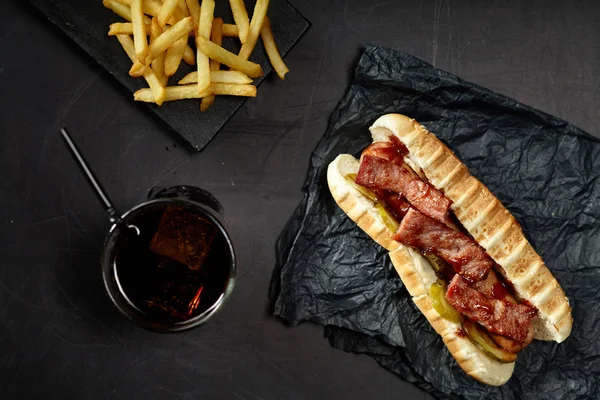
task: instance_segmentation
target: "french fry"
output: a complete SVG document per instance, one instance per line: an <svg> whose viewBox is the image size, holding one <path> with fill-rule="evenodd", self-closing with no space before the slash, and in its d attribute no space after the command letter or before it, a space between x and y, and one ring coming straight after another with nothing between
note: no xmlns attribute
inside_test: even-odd
<svg viewBox="0 0 600 400"><path fill-rule="evenodd" d="M186 17L171 27L166 30L152 42L148 48L148 55L146 61L149 62L153 61L158 55L165 51L178 40L184 37L186 38L189 33L193 28L192 17Z"/></svg>
<svg viewBox="0 0 600 400"><path fill-rule="evenodd" d="M160 8L161 3L160 2L156 2L153 0L144 0L142 5L143 11L144 13L149 15L154 16ZM133 0L115 0L119 3L130 7L131 5L131 1ZM154 9L157 4L158 8Z"/></svg>
<svg viewBox="0 0 600 400"><path fill-rule="evenodd" d="M198 93L196 84L164 87L166 94L164 101L171 101L196 98L202 98L211 94L220 95L225 95L249 97L256 97L256 86L252 85L241 85L217 83L211 83L208 90L201 93ZM139 90L134 93L134 101L150 102L154 102L154 96L151 89L145 88Z"/></svg>
<svg viewBox="0 0 600 400"><path fill-rule="evenodd" d="M178 0L179 4L179 8L182 12L185 17L190 16L192 15L190 14L185 0Z"/></svg>
<svg viewBox="0 0 600 400"><path fill-rule="evenodd" d="M289 69L283 61L280 54L275 42L271 28L270 21L267 16L263 23L261 31L261 37L263 41L264 46L270 62L281 80L285 79L285 76Z"/></svg>
<svg viewBox="0 0 600 400"><path fill-rule="evenodd" d="M177 72L187 45L187 36L184 36L175 42L172 46L167 49L166 54L164 61L164 68L166 76L172 76Z"/></svg>
<svg viewBox="0 0 600 400"><path fill-rule="evenodd" d="M239 33L238 28L236 25L232 24L223 24L222 29L222 36L225 37L239 37Z"/></svg>
<svg viewBox="0 0 600 400"><path fill-rule="evenodd" d="M108 35L113 36L120 34L129 35L133 35L133 25L128 22L126 23L115 23L111 24ZM191 65L195 65L195 52L186 42L186 46L183 58L185 62ZM146 24L146 31L150 32L151 28L151 24Z"/></svg>
<svg viewBox="0 0 600 400"><path fill-rule="evenodd" d="M103 5L107 8L114 12L116 14L128 21L131 21L131 15L130 8L125 6L122 4L114 0L103 0Z"/></svg>
<svg viewBox="0 0 600 400"><path fill-rule="evenodd" d="M166 86L168 81L168 77L165 73L165 52L163 52L152 61L151 67L163 86ZM151 31L151 43L159 36L162 34L163 30L160 26L156 17L152 18Z"/></svg>
<svg viewBox="0 0 600 400"><path fill-rule="evenodd" d="M142 76L144 71L146 67L145 65L140 63L136 58L132 66L129 71L129 75L133 77L138 77Z"/></svg>
<svg viewBox="0 0 600 400"><path fill-rule="evenodd" d="M116 35L117 39L132 62L136 60L134 45L133 41L129 35Z"/></svg>
<svg viewBox="0 0 600 400"><path fill-rule="evenodd" d="M129 22L123 23L117 22L119 23L113 23L109 26L109 30L108 34L109 36L122 35L133 35L133 24ZM151 28L151 24L146 24L146 32L150 32Z"/></svg>
<svg viewBox="0 0 600 400"><path fill-rule="evenodd" d="M173 13L172 19L175 23L189 16L187 12L183 11L180 7L176 7ZM169 24L171 20L170 20L166 22ZM143 0L145 1L147 0Z"/></svg>
<svg viewBox="0 0 600 400"><path fill-rule="evenodd" d="M229 70L227 71L211 71L211 83L219 83L242 84L248 84L252 83L252 79L242 72L240 71Z"/></svg>
<svg viewBox="0 0 600 400"><path fill-rule="evenodd" d="M220 83L211 83L209 89L214 95L226 95L248 97L256 97L257 91L256 86L252 85L243 85Z"/></svg>
<svg viewBox="0 0 600 400"><path fill-rule="evenodd" d="M241 84L248 84L252 82L252 79L242 72L238 71L230 70L221 70L217 71L210 71L211 83L218 83ZM186 84L197 83L197 71L192 71L179 81L178 82L179 85Z"/></svg>
<svg viewBox="0 0 600 400"><path fill-rule="evenodd" d="M199 21L200 13L200 8L199 1L197 0L186 0L186 3L190 14L193 18L195 29L196 32L197 30Z"/></svg>
<svg viewBox="0 0 600 400"><path fill-rule="evenodd" d="M222 32L223 18L214 18L213 20L210 38L212 42L222 47ZM211 71L216 71L220 69L220 63L216 60L210 58L210 67Z"/></svg>
<svg viewBox="0 0 600 400"><path fill-rule="evenodd" d="M222 18L214 18L213 21L211 33L211 41L216 44L220 46L222 45L222 28L223 22ZM215 98L215 94L205 97L201 101L200 110L203 112L207 110L214 102ZM220 70L220 64L217 60L211 59L210 62L210 68L211 74L210 78L212 84L213 81L213 72Z"/></svg>
<svg viewBox="0 0 600 400"><path fill-rule="evenodd" d="M187 63L187 64L191 66L195 66L196 62L196 55L193 49L188 45L187 45L184 52L183 57L183 61Z"/></svg>
<svg viewBox="0 0 600 400"><path fill-rule="evenodd" d="M142 5L142 9L144 13L149 15L153 17L157 15L160 10L161 4L159 1L153 0L144 0ZM132 2L132 0L115 0L122 4L130 7Z"/></svg>
<svg viewBox="0 0 600 400"><path fill-rule="evenodd" d="M163 104L166 94L165 88L162 83L156 75L151 68L147 67L143 75L149 86L153 94L155 103L159 106Z"/></svg>
<svg viewBox="0 0 600 400"><path fill-rule="evenodd" d="M175 25L169 28L160 35L148 48L148 56L146 62L151 64L157 56L163 53L179 39L177 36L186 37L185 29L191 29L193 24L188 20L182 20ZM137 77L142 75L145 66L136 60L129 71L129 75L133 77ZM193 57L193 51L190 47L188 51L192 52L192 59ZM186 45L186 49L190 46Z"/></svg>
<svg viewBox="0 0 600 400"><path fill-rule="evenodd" d="M157 17L158 18L158 22L161 27L164 27L175 11L175 10L179 5L179 0L164 0Z"/></svg>
<svg viewBox="0 0 600 400"><path fill-rule="evenodd" d="M196 36L196 40L197 42L203 39L207 41L210 36L212 28L212 23L214 16L214 12L215 4L214 0L202 0L198 29ZM198 93L202 93L207 89L210 84L210 74L209 57L198 47L197 51Z"/></svg>
<svg viewBox="0 0 600 400"><path fill-rule="evenodd" d="M250 25L248 36L246 42L242 46L239 53L240 57L247 60L253 51L256 44L264 21L266 17L267 10L269 5L269 0L257 0Z"/></svg>
<svg viewBox="0 0 600 400"><path fill-rule="evenodd" d="M200 9L200 13L198 31L198 35L209 39L212 31L212 24L214 17L215 0L202 0L202 5Z"/></svg>
<svg viewBox="0 0 600 400"><path fill-rule="evenodd" d="M249 24L250 24L247 11L244 4L243 0L229 0L234 20L239 32L239 37L242 44L246 43L249 32Z"/></svg>
<svg viewBox="0 0 600 400"><path fill-rule="evenodd" d="M124 35L133 35L133 25L130 23L112 23L110 27L108 35L113 36L121 34ZM195 53L193 49L187 44L184 52L183 59L187 64L191 65L195 65L196 59ZM150 32L151 28L151 24L146 24L146 31Z"/></svg>
<svg viewBox="0 0 600 400"><path fill-rule="evenodd" d="M143 12L153 17L158 16L162 7L162 2L159 0L143 0ZM177 9L173 12L173 17L166 23L172 25L186 17L181 10ZM124 5L131 5L131 0L115 0Z"/></svg>
<svg viewBox="0 0 600 400"><path fill-rule="evenodd" d="M144 15L142 9L142 0L132 0L130 8L133 28L133 36L136 56L138 61L142 64L145 64L145 59L148 53L148 47L146 31L146 25L143 20Z"/></svg>
<svg viewBox="0 0 600 400"><path fill-rule="evenodd" d="M146 79L148 87L134 92L134 101L155 103L160 106L163 102L187 99L201 99L200 110L205 112L219 95L257 97L257 88L252 83L252 78L262 77L265 73L260 65L248 60L254 50L260 35L271 64L282 80L289 71L279 52L267 14L270 0L257 0L250 20L243 0L229 0L235 24L224 24L222 19L214 16L216 0L102 0L103 5L129 22L116 22L110 25L108 35L116 37L132 62L129 75ZM168 86L169 77L177 73L182 60L196 69L188 74L174 86ZM222 47L222 37L237 37L242 44L239 53L235 54ZM196 50L188 45L189 36L195 36ZM221 70L221 64L230 70Z"/></svg>
<svg viewBox="0 0 600 400"><path fill-rule="evenodd" d="M215 94L210 94L207 96L202 98L201 101L200 106L200 110L201 112L205 112L214 102L215 98Z"/></svg>
<svg viewBox="0 0 600 400"><path fill-rule="evenodd" d="M200 50L210 58L216 60L222 64L226 65L231 68L242 72L252 78L257 78L263 75L264 73L260 65L242 58L211 42L207 39L203 37L198 37L196 38L199 51Z"/></svg>
<svg viewBox="0 0 600 400"><path fill-rule="evenodd" d="M214 18L212 28L210 32L210 38L211 42L212 42L218 46L223 46L223 18ZM217 71L221 68L221 64L216 60L210 60L210 71Z"/></svg>
<svg viewBox="0 0 600 400"><path fill-rule="evenodd" d="M162 105L166 95L166 91L159 79L151 68L145 68L143 75L150 88L150 102L155 102L159 105ZM129 35L116 35L117 39L132 62L137 60L136 58L134 42Z"/></svg>
<svg viewBox="0 0 600 400"><path fill-rule="evenodd" d="M186 75L180 80L178 82L179 85L188 84L197 83L197 71L192 71Z"/></svg>
<svg viewBox="0 0 600 400"><path fill-rule="evenodd" d="M131 14L130 7L119 2L115 0L103 0L103 4L104 6L123 18L131 23ZM146 16L144 16L144 21L146 24L150 24L150 19Z"/></svg>
<svg viewBox="0 0 600 400"><path fill-rule="evenodd" d="M165 101L172 101L185 99L189 99L202 98L212 93L209 90L202 93L198 93L196 84L190 84L192 85L170 86L165 88L166 94ZM154 98L151 90L147 89L140 89L134 93L134 101L150 102L154 102Z"/></svg>

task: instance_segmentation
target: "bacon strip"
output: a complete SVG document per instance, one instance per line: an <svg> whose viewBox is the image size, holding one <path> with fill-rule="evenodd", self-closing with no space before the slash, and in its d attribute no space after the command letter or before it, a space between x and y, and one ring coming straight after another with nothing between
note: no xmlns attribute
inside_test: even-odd
<svg viewBox="0 0 600 400"><path fill-rule="evenodd" d="M385 204L385 208L393 214L399 222L403 217L404 217L410 208L410 203L401 195L393 192L382 190L374 190L374 192L379 198L383 200Z"/></svg>
<svg viewBox="0 0 600 400"><path fill-rule="evenodd" d="M408 154L408 150L400 140L392 135L389 142L377 142L366 148L361 155L361 166L355 182L370 189L385 202L387 209L401 221L410 211L410 215L402 224L396 235L396 240L420 249L438 254L474 283L471 288L459 275L454 276L451 283L452 291L448 290L446 297L459 311L487 328L489 334L497 344L509 351L518 352L528 345L533 338L533 327L531 320L536 311L530 307L518 305L515 299L502 284L491 267L494 263L481 248L467 236L455 231L459 230L449 216L450 201L445 196L419 177L404 161L404 157ZM411 208L411 203L416 208L425 215Z"/></svg>
<svg viewBox="0 0 600 400"><path fill-rule="evenodd" d="M517 353L521 351L530 344L534 337L534 331L533 324L530 324L527 339L522 342L511 339L507 337L490 332L488 332L489 335L496 344L502 348L513 353Z"/></svg>
<svg viewBox="0 0 600 400"><path fill-rule="evenodd" d="M389 142L376 142L368 146L361 154L361 160L366 156L370 156L375 157L396 165L403 165L405 155L408 154L408 150L398 138L392 135ZM411 205L402 194L382 189L371 189L378 197L384 201L387 209L399 220L403 218Z"/></svg>
<svg viewBox="0 0 600 400"><path fill-rule="evenodd" d="M518 303L507 287L503 283L499 278L494 269L492 268L489 272L487 278L470 286L480 292L488 298L506 301L514 304ZM533 340L534 332L533 325L530 325L526 341L522 342L516 341L495 333L488 332L493 341L498 345L506 350L516 353L524 349Z"/></svg>
<svg viewBox="0 0 600 400"><path fill-rule="evenodd" d="M536 312L534 308L521 304L514 304L506 301L491 299L487 297L480 292L468 286L467 282L458 274L452 280L449 285L445 296L449 303L458 311L466 316L470 319L480 324L489 331L509 338L519 342L525 342L528 338L529 329Z"/></svg>
<svg viewBox="0 0 600 400"><path fill-rule="evenodd" d="M393 144L389 142L375 142L367 147L361 154L361 162L364 156L370 156L382 159L387 161L393 164L400 165L404 164L404 158L408 151L406 147L400 148ZM400 145L404 146L403 145L400 141Z"/></svg>
<svg viewBox="0 0 600 400"><path fill-rule="evenodd" d="M406 245L414 247L420 250L431 252L441 257L453 267L456 272L472 282L482 281L487 275L494 262L481 247L465 234L458 232L439 222L411 208L403 219L394 239Z"/></svg>
<svg viewBox="0 0 600 400"><path fill-rule="evenodd" d="M517 303L516 299L513 297L509 291L510 289L505 286L499 279L493 268L488 273L487 277L483 280L476 283L470 286L482 293L487 297L493 299L508 301L512 303Z"/></svg>
<svg viewBox="0 0 600 400"><path fill-rule="evenodd" d="M424 214L446 224L453 224L449 217L449 209L451 202L439 191L429 184L421 180L417 174L405 163L399 165L378 157L372 156L367 154L362 156L359 170L356 179L356 183L372 190L376 189L389 190L404 195L411 204L413 206Z"/></svg>
<svg viewBox="0 0 600 400"><path fill-rule="evenodd" d="M408 149L400 139L394 135L390 135L389 138L390 142L397 150L399 152L405 156L409 153Z"/></svg>

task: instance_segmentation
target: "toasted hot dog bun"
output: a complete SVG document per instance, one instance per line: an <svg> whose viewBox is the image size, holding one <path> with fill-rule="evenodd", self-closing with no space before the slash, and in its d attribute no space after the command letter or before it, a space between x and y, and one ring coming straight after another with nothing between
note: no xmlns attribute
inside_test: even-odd
<svg viewBox="0 0 600 400"><path fill-rule="evenodd" d="M405 161L416 171L423 174L431 184L444 193L453 203L451 207L457 218L473 237L501 267L501 272L513 286L518 297L526 300L539 310L534 320L535 338L541 340L553 340L561 343L570 333L572 325L571 311L567 298L556 280L524 236L519 224L494 195L480 182L470 174L466 166L440 141L424 127L412 119L400 114L389 114L381 117L370 128L374 141L389 141L389 136L393 134L399 138L410 151ZM384 223L372 201L359 192L345 177L348 173L357 173L360 162L350 155L339 155L328 167L328 184L333 197L343 211L376 242L390 252L391 261L417 306L444 341L448 349L466 373L479 381L491 385L502 385L511 377L515 363L501 363L485 355L467 338L458 334L460 325L442 318L433 308L428 296L429 288L436 279L434 270L424 257L412 249L392 239L393 234Z"/></svg>
<svg viewBox="0 0 600 400"><path fill-rule="evenodd" d="M427 260L416 251L392 239L392 233L384 223L374 206L373 202L358 191L345 179L346 174L357 173L360 165L359 161L350 155L341 154L329 165L327 177L330 190L335 200L343 211L376 242L390 252L390 257L394 266L416 305L436 331L442 338L448 349L460 366L467 374L480 381L487 384L497 386L504 384L512 375L514 368L514 363L502 363L490 358L480 351L469 339L458 333L462 325L443 319L433 307L428 294L430 286L437 280L436 274Z"/></svg>
<svg viewBox="0 0 600 400"><path fill-rule="evenodd" d="M502 269L504 277L512 284L518 297L527 301L539 311L534 321L535 339L562 342L569 336L572 328L572 318L570 305L561 287L524 235L518 222L487 187L470 174L466 166L455 156L453 152L423 126L411 118L398 114L387 114L376 120L370 130L375 141L387 141L391 133L399 138L408 149L410 160L420 168L432 185L443 192L452 202L451 208L462 225Z"/></svg>

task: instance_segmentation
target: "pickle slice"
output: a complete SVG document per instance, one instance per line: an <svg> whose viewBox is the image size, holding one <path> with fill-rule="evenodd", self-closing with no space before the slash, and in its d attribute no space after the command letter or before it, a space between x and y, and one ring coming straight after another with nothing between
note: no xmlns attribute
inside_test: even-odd
<svg viewBox="0 0 600 400"><path fill-rule="evenodd" d="M390 214L382 203L378 202L377 204L376 202L376 207L378 210L379 214L387 228L392 232L394 233L398 230L399 224L394 217Z"/></svg>
<svg viewBox="0 0 600 400"><path fill-rule="evenodd" d="M503 349L497 346L486 332L481 329L476 323L467 320L463 324L463 328L470 341L474 344L488 356L491 358L503 363L511 363L516 361L516 354Z"/></svg>
<svg viewBox="0 0 600 400"><path fill-rule="evenodd" d="M435 283L432 284L429 291L429 295L433 308L439 313L441 317L451 322L458 323L462 322L462 315L455 309L449 304L445 297L447 286L442 280L438 279Z"/></svg>
<svg viewBox="0 0 600 400"><path fill-rule="evenodd" d="M385 207L385 203L372 191L355 183L355 181L357 174L355 173L350 173L345 175L345 179L357 190L362 194L369 199L374 202L379 214L387 228L394 233L398 230L399 224L396 220L393 215L389 213Z"/></svg>
<svg viewBox="0 0 600 400"><path fill-rule="evenodd" d="M423 251L423 255L429 260L436 272L440 272L445 269L448 265L445 260L432 253L424 252Z"/></svg>
<svg viewBox="0 0 600 400"><path fill-rule="evenodd" d="M362 186L355 183L355 178L356 180L357 174L355 173L350 173L346 175L345 174L345 179L357 190L366 197L368 198L375 203L379 202L377 195L370 190Z"/></svg>

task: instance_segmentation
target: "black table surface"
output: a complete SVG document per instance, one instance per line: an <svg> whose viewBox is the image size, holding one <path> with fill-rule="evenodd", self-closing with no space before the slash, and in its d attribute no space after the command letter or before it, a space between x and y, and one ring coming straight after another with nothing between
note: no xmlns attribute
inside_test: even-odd
<svg viewBox="0 0 600 400"><path fill-rule="evenodd" d="M310 30L285 59L291 70L284 83L270 76L259 88L259 97L247 101L202 153L192 154L150 114L131 100L131 95L31 7L15 0L0 4L0 172L1 267L0 272L0 397L4 399L48 398L99 399L307 399L328 398L429 399L428 395L378 366L372 359L332 349L323 337L322 327L306 324L291 329L269 315L268 287L275 261L274 241L299 202L311 151L325 130L329 114L344 94L363 44L372 43L405 51L453 73L574 123L593 135L599 136L600 104L600 6L593 0L572 2L532 0L486 1L453 1L291 0L292 4L314 24ZM119 209L125 210L143 200L149 187L182 184L196 185L211 191L223 204L240 261L237 286L226 308L208 325L180 335L159 335L137 328L118 314L103 291L98 263L101 245L110 222L59 138L58 129L65 123Z"/></svg>

